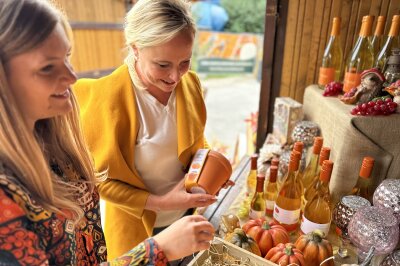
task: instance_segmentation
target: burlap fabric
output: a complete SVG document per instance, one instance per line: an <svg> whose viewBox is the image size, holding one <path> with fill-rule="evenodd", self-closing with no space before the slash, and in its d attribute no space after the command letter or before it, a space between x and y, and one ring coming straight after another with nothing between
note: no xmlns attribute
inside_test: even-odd
<svg viewBox="0 0 400 266"><path fill-rule="evenodd" d="M396 179L400 178L400 114L394 114L387 116L364 117L351 115L350 110L355 106L343 104L337 97L322 97L322 90L315 85L310 85L305 91L303 104L305 117L306 120L311 120L319 124L324 140L324 145L331 148L331 158L335 164L330 183L332 198L335 204L343 195L348 194L357 181L359 171L363 157L368 156L375 158L375 164L372 174L372 186L374 190L379 185L382 180L389 178Z"/></svg>

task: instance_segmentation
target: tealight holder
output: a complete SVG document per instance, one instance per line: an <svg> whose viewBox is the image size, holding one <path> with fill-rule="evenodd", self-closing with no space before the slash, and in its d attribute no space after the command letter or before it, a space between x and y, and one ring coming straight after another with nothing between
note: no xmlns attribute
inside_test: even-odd
<svg viewBox="0 0 400 266"><path fill-rule="evenodd" d="M361 262L365 259L366 255L369 251L373 250L373 255L381 255L389 253L394 250L398 242L399 236L399 229L396 217L387 209L374 206L368 206L370 207L361 208L354 214L348 226L348 233L353 244L358 248L359 262Z"/></svg>
<svg viewBox="0 0 400 266"><path fill-rule="evenodd" d="M350 195L342 197L340 201L336 205L333 211L333 221L336 226L336 232L339 237L341 241L340 246L338 251L338 255L343 258L348 256L347 246L349 243L348 229L348 225L350 221L354 215L360 208L364 208L372 205L368 200L359 196Z"/></svg>
<svg viewBox="0 0 400 266"><path fill-rule="evenodd" d="M400 224L400 179L386 179L378 186L374 193L373 198L373 205L379 207L383 207L392 209L394 215L397 219Z"/></svg>

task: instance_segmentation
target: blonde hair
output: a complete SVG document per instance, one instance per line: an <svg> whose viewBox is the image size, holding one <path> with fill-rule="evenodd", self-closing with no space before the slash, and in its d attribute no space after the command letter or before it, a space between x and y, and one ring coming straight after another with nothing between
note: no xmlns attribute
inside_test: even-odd
<svg viewBox="0 0 400 266"><path fill-rule="evenodd" d="M62 14L46 1L40 0L20 0L16 1L0 0L0 44L0 162L13 171L17 179L31 194L34 199L48 211L66 213L63 211L68 211L73 214L73 220L78 221L83 215L83 206L79 205L77 198L82 192L74 182L86 182L92 193L96 180L95 173L89 152L84 142L80 126L77 101L71 92L71 101L74 109L66 115L40 120L35 123L35 137L25 123L21 112L18 108L7 79L7 62L15 56L32 50L44 41L51 33L57 24L61 23L66 31L69 26ZM65 176L66 180L58 177L50 170L50 163L53 159L66 165L72 166L79 176L78 181L71 176Z"/></svg>
<svg viewBox="0 0 400 266"><path fill-rule="evenodd" d="M196 26L190 10L190 3L185 0L139 0L126 15L124 30L128 53L125 59L125 63L128 67L131 79L136 88L140 90L146 89L138 75L135 66L137 60L132 48L134 46L138 49L157 46L166 43L178 35L181 31L186 30L195 35L196 31Z"/></svg>
<svg viewBox="0 0 400 266"><path fill-rule="evenodd" d="M180 32L185 29L191 30L194 35L196 31L196 28L194 20L191 14L189 1L184 0L139 0L127 14L125 21L125 25L124 29L126 42L127 46L135 45L138 49L148 47L156 46L167 42L175 37Z"/></svg>

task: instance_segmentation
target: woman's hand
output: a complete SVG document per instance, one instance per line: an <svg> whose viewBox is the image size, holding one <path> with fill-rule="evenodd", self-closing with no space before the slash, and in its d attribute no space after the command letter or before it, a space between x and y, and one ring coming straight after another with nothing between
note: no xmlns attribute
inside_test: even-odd
<svg viewBox="0 0 400 266"><path fill-rule="evenodd" d="M193 194L186 192L184 185L184 179L176 185L171 191L164 195L160 196L150 195L147 201L145 208L151 210L155 211L168 210L183 210L191 208L202 207L208 206L213 203L217 200L215 196L206 194Z"/></svg>
<svg viewBox="0 0 400 266"><path fill-rule="evenodd" d="M199 215L193 215L189 216L185 216L172 224L159 234L153 237L170 262L171 261L182 258L198 251L208 249L210 246L210 241L213 239L215 230L211 223L208 222L207 219Z"/></svg>

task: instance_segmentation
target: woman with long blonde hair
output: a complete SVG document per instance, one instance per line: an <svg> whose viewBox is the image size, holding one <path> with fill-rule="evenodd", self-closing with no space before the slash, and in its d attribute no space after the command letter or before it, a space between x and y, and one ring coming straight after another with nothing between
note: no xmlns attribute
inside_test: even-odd
<svg viewBox="0 0 400 266"><path fill-rule="evenodd" d="M107 257L106 246L100 221L99 198L95 183L104 182L106 172L96 176L90 156L82 137L79 121L78 106L70 87L77 80L69 61L71 46L66 23L61 14L45 0L0 0L0 265L55 265L96 265L106 261ZM213 234L213 226L200 216L190 216L179 220L162 233L146 240L125 254L121 254L113 261L121 265L164 265L168 262L208 247Z"/></svg>

